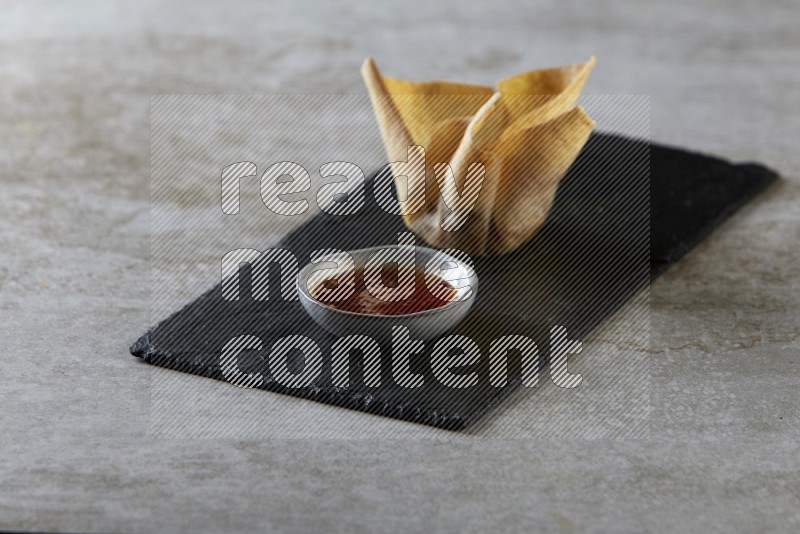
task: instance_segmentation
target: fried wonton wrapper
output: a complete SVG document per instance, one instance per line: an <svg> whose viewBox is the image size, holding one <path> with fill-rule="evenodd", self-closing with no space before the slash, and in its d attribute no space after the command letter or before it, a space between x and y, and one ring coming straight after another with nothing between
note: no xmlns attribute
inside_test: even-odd
<svg viewBox="0 0 800 534"><path fill-rule="evenodd" d="M589 137L595 124L576 103L581 90L595 63L594 56L588 62L526 72L501 80L496 91L490 87L441 81L413 82L382 76L372 57L363 62L362 72L394 175L400 201L400 212L408 228L431 245L442 248L456 248L475 256L498 255L512 251L529 239L544 222L552 205L558 183ZM424 167L421 152L413 146L424 148Z"/></svg>

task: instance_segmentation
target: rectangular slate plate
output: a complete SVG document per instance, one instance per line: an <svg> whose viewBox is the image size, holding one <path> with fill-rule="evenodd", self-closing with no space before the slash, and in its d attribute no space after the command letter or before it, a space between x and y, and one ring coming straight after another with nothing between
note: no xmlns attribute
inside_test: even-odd
<svg viewBox="0 0 800 534"><path fill-rule="evenodd" d="M468 317L454 331L471 337L486 355L491 340L507 334L523 334L535 340L546 358L548 325L564 326L572 339L581 339L777 177L773 171L757 164L732 164L719 159L608 134L594 134L560 184L555 203L544 227L527 243L513 253L499 258L473 258L480 282L479 296ZM477 420L521 384L519 355L509 354L509 387L492 387L488 379L488 358L483 357L473 369L482 377L477 386L461 389L444 388L430 370L430 341L423 352L411 358L411 370L425 376L424 385L411 389L395 385L391 372L391 346L382 346L382 385L371 388L363 385L362 356L357 349L350 354L350 387L340 388L331 386L330 349L336 338L310 321L298 302L272 299L257 302L250 297L250 268L244 265L240 273L240 301L223 300L219 284L149 331L131 347L131 353L151 364L222 380L219 356L225 344L238 335L257 335L265 350L241 352L237 363L244 373L260 372L264 379L261 388L345 407L449 429L463 429ZM291 233L278 246L293 252L303 266L313 250L332 248L347 250L397 243L397 233L405 229L400 218L383 212L367 194L367 204L358 214L343 217L321 214ZM299 334L312 338L323 351L323 372L312 387L288 389L269 377L268 350L277 338ZM290 353L289 369L303 369L302 353ZM270 268L270 287L279 288L279 269Z"/></svg>

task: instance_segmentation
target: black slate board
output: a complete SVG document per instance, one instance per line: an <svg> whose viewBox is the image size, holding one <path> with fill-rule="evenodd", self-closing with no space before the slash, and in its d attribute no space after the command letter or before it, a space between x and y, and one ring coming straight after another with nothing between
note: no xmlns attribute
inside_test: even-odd
<svg viewBox="0 0 800 534"><path fill-rule="evenodd" d="M754 164L735 165L719 159L602 133L593 135L560 184L555 203L544 227L527 243L513 253L499 258L473 258L480 281L479 297L466 320L454 330L476 340L484 356L475 368L481 378L479 385L464 389L445 388L434 379L427 359L432 343L426 344L426 351L412 360L412 371L425 375L425 385L414 389L398 387L391 378L390 347L384 347L382 385L374 389L363 386L360 355L351 355L351 388L331 387L329 349L336 338L311 322L298 303L279 300L256 301L246 297L234 302L222 299L219 285L146 333L131 348L131 353L151 364L223 380L219 363L222 347L236 335L258 335L266 350L241 354L239 364L244 372L260 371L265 377L262 388L378 414L450 429L462 429L476 421L520 384L519 362L509 357L509 387L493 388L488 382L488 347L491 340L506 334L522 334L534 339L546 356L548 326L564 325L572 339L580 339L704 238L724 220L778 177L770 169ZM321 214L286 236L279 246L293 252L303 265L312 251L323 248L355 249L397 243L397 232L405 230L400 218L385 213L367 196L367 205L358 214L344 217ZM313 387L290 390L269 378L267 348L279 337L302 334L316 341L326 358L322 374ZM241 295L250 296L249 268L241 269ZM271 271L270 287L279 287L277 268ZM303 366L301 357L291 365Z"/></svg>

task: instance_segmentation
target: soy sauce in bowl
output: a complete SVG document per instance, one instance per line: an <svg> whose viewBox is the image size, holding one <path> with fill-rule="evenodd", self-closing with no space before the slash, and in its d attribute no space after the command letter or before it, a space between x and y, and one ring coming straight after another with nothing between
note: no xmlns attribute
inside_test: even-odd
<svg viewBox="0 0 800 534"><path fill-rule="evenodd" d="M339 300L326 300L323 296L326 290L335 290L338 286L338 281L334 279L325 280L311 290L311 294L320 302L331 308L354 313L389 316L406 315L438 308L446 305L456 299L457 291L453 286L441 277L428 273L427 278L423 270L415 270L414 291L410 296L401 300L392 301L378 298L370 292L366 285L363 269L355 270L354 290L348 298ZM381 273L383 283L388 287L398 287L398 269L394 266L386 266Z"/></svg>
<svg viewBox="0 0 800 534"><path fill-rule="evenodd" d="M475 301L478 288L478 278L470 263L442 251L418 246L415 250L414 286L400 285L396 263L384 263L380 272L381 280L364 279L364 267L374 255L385 251L387 247L375 247L347 251L356 268L326 269L326 273L319 273L321 264L327 261L325 256L304 266L298 274L296 282L300 304L312 320L329 332L340 337L355 335L369 337L382 343L392 343L394 335L402 329L415 340L432 340L448 332L465 318ZM387 290L390 297L398 297L394 301L373 296L368 289L384 297ZM338 264L340 259L334 256L330 261Z"/></svg>

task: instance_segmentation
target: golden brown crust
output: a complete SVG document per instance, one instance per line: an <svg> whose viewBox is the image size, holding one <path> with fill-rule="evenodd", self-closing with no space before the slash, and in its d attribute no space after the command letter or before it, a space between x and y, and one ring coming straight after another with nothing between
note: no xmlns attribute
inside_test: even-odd
<svg viewBox="0 0 800 534"><path fill-rule="evenodd" d="M372 57L365 60L362 71L388 155L392 162L407 161L409 144L424 146L426 159L425 171L407 177L408 186L426 184L426 198L422 210L403 213L405 225L433 246L461 249L472 255L506 254L523 243L544 223L553 201L558 183L587 140L595 124L576 103L595 62L593 57L585 63L529 71L498 81L498 92L483 86L440 81L412 82L382 76ZM455 231L443 230L443 222L453 209L446 202L454 198L452 188L443 194L436 173L437 163L449 164L457 194L464 194L467 173L476 162L486 169L482 186L468 217ZM409 168L397 166L395 173Z"/></svg>

